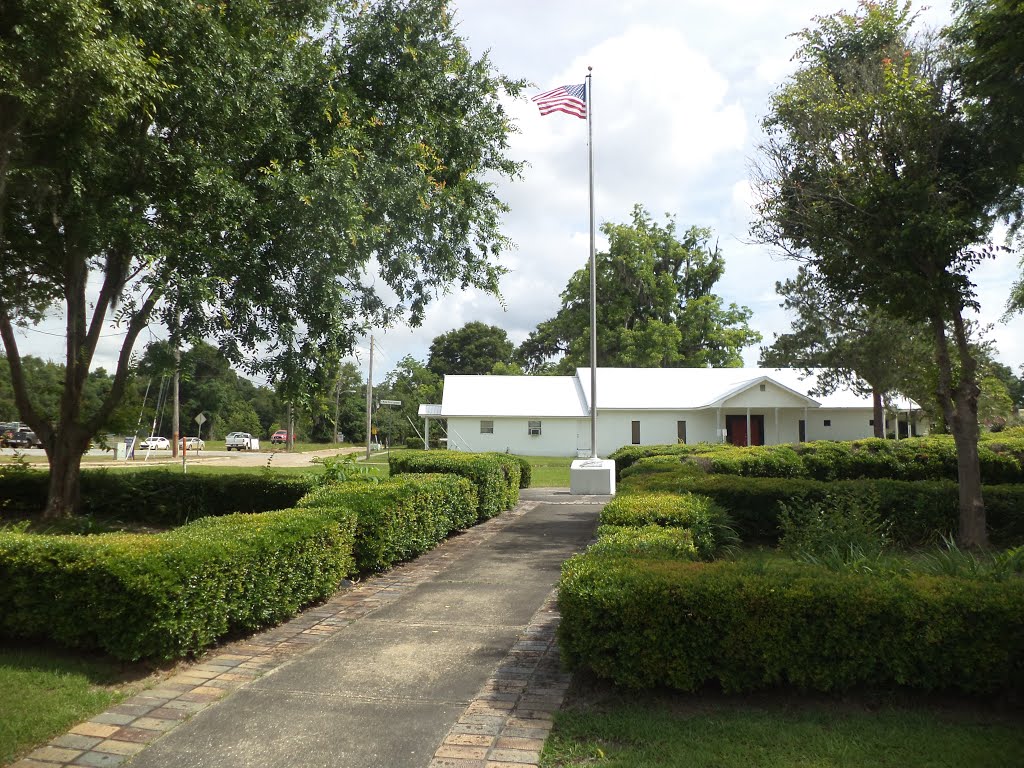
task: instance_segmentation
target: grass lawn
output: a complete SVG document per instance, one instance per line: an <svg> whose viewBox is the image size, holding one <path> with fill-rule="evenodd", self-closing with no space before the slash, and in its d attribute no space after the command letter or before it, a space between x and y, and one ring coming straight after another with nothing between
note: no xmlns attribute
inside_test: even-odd
<svg viewBox="0 0 1024 768"><path fill-rule="evenodd" d="M1024 712L997 712L983 703L946 703L922 699L895 703L784 694L730 697L720 694L628 693L590 681L586 694L579 696L580 683L575 684L568 709L556 715L554 729L543 750L543 768L594 766L601 768L652 768L682 766L693 768L1001 768L1020 764L1024 749Z"/></svg>
<svg viewBox="0 0 1024 768"><path fill-rule="evenodd" d="M0 644L0 765L5 765L76 724L112 706L122 699L147 686L150 671L140 665L130 665L87 654Z"/></svg>
<svg viewBox="0 0 1024 768"><path fill-rule="evenodd" d="M570 468L573 458L569 457L547 457L525 456L532 468L532 476L531 487L561 487L568 488L570 484Z"/></svg>

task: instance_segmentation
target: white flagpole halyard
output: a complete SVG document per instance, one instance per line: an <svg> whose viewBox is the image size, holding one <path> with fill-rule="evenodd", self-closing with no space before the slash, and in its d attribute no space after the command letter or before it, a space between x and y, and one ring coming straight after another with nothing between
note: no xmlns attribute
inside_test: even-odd
<svg viewBox="0 0 1024 768"><path fill-rule="evenodd" d="M592 95L592 67L588 67L588 73L585 80L586 86L586 111L588 127L589 196L590 254L590 326L591 408L591 459L598 459L597 442L597 332L596 309L596 273L594 173L592 116L593 112Z"/></svg>

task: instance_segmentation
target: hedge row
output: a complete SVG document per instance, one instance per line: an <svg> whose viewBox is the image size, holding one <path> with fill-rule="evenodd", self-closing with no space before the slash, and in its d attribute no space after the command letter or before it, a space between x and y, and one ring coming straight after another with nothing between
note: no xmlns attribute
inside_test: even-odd
<svg viewBox="0 0 1024 768"><path fill-rule="evenodd" d="M651 493L618 495L602 509L599 519L601 526L632 527L636 528L653 525L686 529L690 532L691 542L699 556L706 560L713 559L722 546L733 543L735 537L725 511L708 496L687 493L677 494Z"/></svg>
<svg viewBox="0 0 1024 768"><path fill-rule="evenodd" d="M588 668L600 676L633 688L667 686L691 692L714 680L729 692L749 691L781 684L821 691L845 690L855 686L887 687L896 684L922 689L955 689L975 693L1020 693L1024 686L1024 581L1017 578L1001 582L923 576L888 578L852 573L836 573L806 566L760 568L724 561L708 564L587 554L572 558L564 565L558 601L562 617L558 633L563 658L572 669Z"/></svg>
<svg viewBox="0 0 1024 768"><path fill-rule="evenodd" d="M139 472L125 471L89 470L81 473L81 514L135 521L164 526L177 526L203 517L237 513L260 512L291 507L313 487L314 481L311 477L246 474L186 474L165 470ZM0 514L38 514L46 507L49 473L32 471L0 475Z"/></svg>
<svg viewBox="0 0 1024 768"><path fill-rule="evenodd" d="M890 527L890 533L895 542L904 545L916 545L936 541L940 535L958 530L959 500L957 483L949 481L850 480L827 482L805 479L762 478L698 473L684 467L671 457L655 457L638 461L626 473L619 487L620 494L693 493L708 496L728 511L733 525L743 541L777 542L778 536L778 502L797 503L801 500L818 501L832 495L864 499ZM985 485L983 492L990 537L993 542L1003 544L1024 544L1024 485Z"/></svg>
<svg viewBox="0 0 1024 768"><path fill-rule="evenodd" d="M478 519L483 520L495 516L504 510L513 508L518 502L522 471L520 458L506 454L489 453L485 454L466 453L446 450L411 452L392 455L389 461L391 475L403 473L441 473L458 475L469 479L476 487L478 498Z"/></svg>
<svg viewBox="0 0 1024 768"><path fill-rule="evenodd" d="M806 478L826 481L863 478L911 480L957 480L956 448L950 436L929 436L899 440L868 439L849 442L821 441L791 445L740 447L718 444L708 444L623 447L610 456L616 463L620 478L638 461L653 456L675 456L681 462L688 462L707 472L749 476ZM1003 440L986 440L978 444L983 482L991 484L1024 483L1024 439L1012 437Z"/></svg>
<svg viewBox="0 0 1024 768"><path fill-rule="evenodd" d="M362 482L341 483L322 487L311 492L298 502L298 506L353 511L357 519L354 550L356 564L360 572L379 571L429 550L452 532L472 526L477 520L478 498L474 485L467 478L442 474L404 474L378 484Z"/></svg>
<svg viewBox="0 0 1024 768"><path fill-rule="evenodd" d="M597 531L597 541L588 548L589 553L605 555L620 555L653 559L698 560L700 556L694 542L694 534L692 530L682 527L667 527L653 523L639 526L600 525Z"/></svg>
<svg viewBox="0 0 1024 768"><path fill-rule="evenodd" d="M46 536L0 532L0 635L7 638L54 640L67 646L102 650L119 659L174 658L197 652L228 633L247 632L277 623L295 614L303 606L331 595L342 578L354 571L353 546L356 521L354 513L342 508L327 510L311 508L202 519L170 532L155 535L113 534L94 536Z"/></svg>

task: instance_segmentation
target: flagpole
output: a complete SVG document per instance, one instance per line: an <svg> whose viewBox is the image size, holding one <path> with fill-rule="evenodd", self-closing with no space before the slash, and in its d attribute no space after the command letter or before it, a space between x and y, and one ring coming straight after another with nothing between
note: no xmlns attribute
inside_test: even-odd
<svg viewBox="0 0 1024 768"><path fill-rule="evenodd" d="M592 116L593 109L592 98L592 67L588 67L586 78L586 111L588 127L589 183L590 266L590 356L591 378L591 459L598 459L597 442L597 335L596 308L596 265L595 232L594 179Z"/></svg>

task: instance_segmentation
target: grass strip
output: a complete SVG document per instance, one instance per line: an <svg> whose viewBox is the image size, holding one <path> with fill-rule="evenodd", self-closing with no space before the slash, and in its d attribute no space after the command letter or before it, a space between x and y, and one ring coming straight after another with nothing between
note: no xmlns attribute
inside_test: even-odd
<svg viewBox="0 0 1024 768"><path fill-rule="evenodd" d="M102 657L68 653L47 649L30 649L6 644L0 648L0 765L6 765L21 755L63 733L76 724L114 705L138 687L131 679L145 674L132 675L136 665L126 665Z"/></svg>
<svg viewBox="0 0 1024 768"><path fill-rule="evenodd" d="M582 765L603 768L654 768L673 766L692 768L925 768L1002 768L1017 764L1024 751L1024 733L1019 722L988 722L981 714L944 716L928 710L885 708L872 712L844 712L829 708L811 710L779 708L755 709L727 705L696 713L680 713L627 703L602 712L572 711L556 714L554 731L545 744L541 764L543 768L574 768Z"/></svg>

